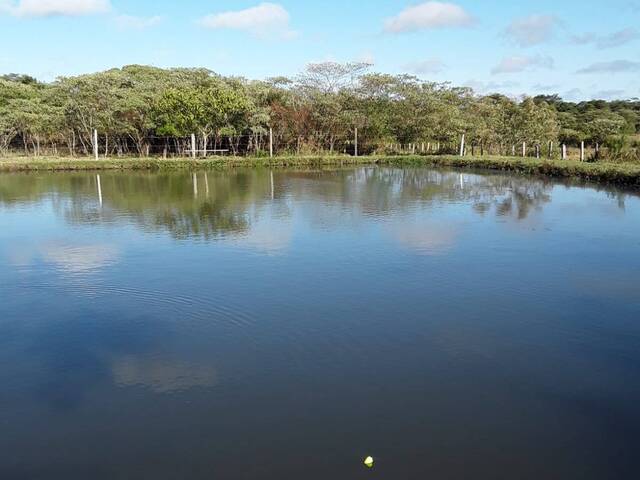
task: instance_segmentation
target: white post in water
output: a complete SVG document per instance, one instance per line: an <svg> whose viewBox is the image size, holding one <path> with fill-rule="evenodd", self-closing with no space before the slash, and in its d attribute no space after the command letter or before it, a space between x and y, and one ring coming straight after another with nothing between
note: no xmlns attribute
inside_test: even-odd
<svg viewBox="0 0 640 480"><path fill-rule="evenodd" d="M273 131L271 127L269 130L269 148L270 158L274 157L273 156Z"/></svg>
<svg viewBox="0 0 640 480"><path fill-rule="evenodd" d="M96 175L97 184L97 188L99 204L102 208L103 202L101 185L101 178L99 174Z"/></svg>
<svg viewBox="0 0 640 480"><path fill-rule="evenodd" d="M195 134L192 134L191 137L191 155L195 160L196 154L196 138Z"/></svg>
<svg viewBox="0 0 640 480"><path fill-rule="evenodd" d="M99 159L98 144L98 134L97 129L94 129L93 134L93 147L95 161Z"/></svg>
<svg viewBox="0 0 640 480"><path fill-rule="evenodd" d="M581 150L580 157L580 161L583 162L585 161L585 143L583 140L581 143Z"/></svg>
<svg viewBox="0 0 640 480"><path fill-rule="evenodd" d="M358 157L358 128L355 128L355 157Z"/></svg>
<svg viewBox="0 0 640 480"><path fill-rule="evenodd" d="M205 184L205 190L206 196L208 199L209 195L209 188L208 175L206 172L204 176Z"/></svg>
<svg viewBox="0 0 640 480"><path fill-rule="evenodd" d="M460 152L459 156L462 157L464 156L465 142L465 134L463 134L461 139L460 148Z"/></svg>
<svg viewBox="0 0 640 480"><path fill-rule="evenodd" d="M197 176L195 172L193 174L193 185L194 197L197 198L198 194L198 189Z"/></svg>

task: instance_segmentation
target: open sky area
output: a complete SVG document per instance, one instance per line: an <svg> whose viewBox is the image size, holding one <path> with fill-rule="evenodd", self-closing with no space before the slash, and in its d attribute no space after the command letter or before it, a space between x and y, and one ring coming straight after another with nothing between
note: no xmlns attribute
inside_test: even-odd
<svg viewBox="0 0 640 480"><path fill-rule="evenodd" d="M320 1L284 0L264 3L248 0L0 0L0 73L27 73L47 82L61 76L93 72L135 63L166 67L205 67L221 74L260 79L282 75L293 76L309 63L325 61L364 61L372 63L375 71L413 74L425 79L473 87L479 93L499 92L514 96L558 93L567 100L632 98L640 96L640 0L540 0L536 1L460 0L453 2L411 2L406 0Z"/></svg>

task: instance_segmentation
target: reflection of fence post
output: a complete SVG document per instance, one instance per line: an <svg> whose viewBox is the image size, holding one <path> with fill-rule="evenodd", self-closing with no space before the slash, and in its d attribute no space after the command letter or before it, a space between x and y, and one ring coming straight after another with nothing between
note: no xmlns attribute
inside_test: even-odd
<svg viewBox="0 0 640 480"><path fill-rule="evenodd" d="M99 205L102 206L103 204L102 192L101 185L101 178L99 174L96 175L97 185L98 197L99 201Z"/></svg>
<svg viewBox="0 0 640 480"><path fill-rule="evenodd" d="M93 147L95 161L99 159L98 144L98 134L97 129L94 129L93 134Z"/></svg>
<svg viewBox="0 0 640 480"><path fill-rule="evenodd" d="M464 156L465 142L465 134L463 134L461 140L460 147L460 151L459 156L462 157Z"/></svg>
<svg viewBox="0 0 640 480"><path fill-rule="evenodd" d="M195 159L196 155L196 138L195 134L192 134L191 137L191 157Z"/></svg>
<svg viewBox="0 0 640 480"><path fill-rule="evenodd" d="M358 157L358 128L355 128L355 157Z"/></svg>
<svg viewBox="0 0 640 480"><path fill-rule="evenodd" d="M274 176L272 169L270 172L270 178L271 196L271 200L274 200L275 198Z"/></svg>
<svg viewBox="0 0 640 480"><path fill-rule="evenodd" d="M583 162L585 161L585 143L583 140L581 143L581 150L580 157L580 161Z"/></svg>
<svg viewBox="0 0 640 480"><path fill-rule="evenodd" d="M270 156L272 159L273 155L273 131L271 127L269 130L269 148Z"/></svg>
<svg viewBox="0 0 640 480"><path fill-rule="evenodd" d="M198 186L197 179L197 175L194 171L193 176L193 187L194 197L197 198L198 194Z"/></svg>

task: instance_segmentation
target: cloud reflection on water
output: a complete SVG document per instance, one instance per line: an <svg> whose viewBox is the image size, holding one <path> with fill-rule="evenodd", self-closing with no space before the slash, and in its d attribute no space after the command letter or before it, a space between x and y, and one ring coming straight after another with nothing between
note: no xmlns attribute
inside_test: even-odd
<svg viewBox="0 0 640 480"><path fill-rule="evenodd" d="M197 364L175 359L151 358L127 355L113 359L111 366L114 383L120 387L144 386L155 393L164 394L173 393L197 387L211 387L217 384L217 373L214 367L204 364Z"/></svg>

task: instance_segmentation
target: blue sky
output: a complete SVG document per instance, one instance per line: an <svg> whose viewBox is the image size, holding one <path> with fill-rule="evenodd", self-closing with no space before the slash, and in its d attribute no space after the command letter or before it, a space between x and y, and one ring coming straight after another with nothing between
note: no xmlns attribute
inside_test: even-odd
<svg viewBox="0 0 640 480"><path fill-rule="evenodd" d="M489 0L457 0L450 2L430 2L395 0L337 1L283 0L263 3L259 1L199 0L0 0L0 73L27 73L48 81L58 76L92 72L134 63L168 67L205 67L220 73L255 78L296 74L309 62L366 60L372 62L376 71L417 74L420 78L472 86L479 92L498 91L512 95L547 93L558 93L571 100L594 98L627 98L640 96L640 0L547 0L524 2Z"/></svg>

